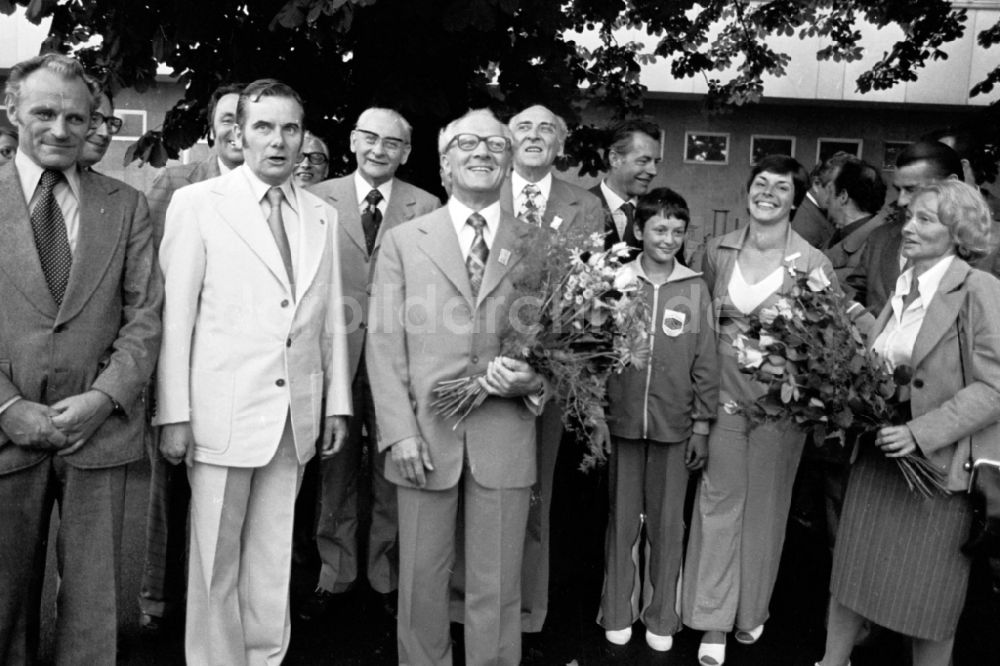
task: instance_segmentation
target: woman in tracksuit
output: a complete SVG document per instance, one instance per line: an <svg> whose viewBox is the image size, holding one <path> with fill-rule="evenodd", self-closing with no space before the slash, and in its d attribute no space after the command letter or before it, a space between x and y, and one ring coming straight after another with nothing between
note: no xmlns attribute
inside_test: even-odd
<svg viewBox="0 0 1000 666"><path fill-rule="evenodd" d="M672 648L672 637L682 625L675 609L683 554L683 506L689 471L700 469L706 461L709 423L716 415L718 396L718 365L710 293L700 274L682 265L675 256L682 245L690 215L683 197L666 188L653 190L639 200L635 216L635 235L643 241L643 253L620 270L637 278L651 311L650 359L645 368L629 368L609 381L608 424L613 445L609 463L610 517L606 540L605 579L599 621L611 643L622 645L630 641L633 622L641 618L646 628L646 643L657 652ZM646 534L645 571L638 571L638 551L643 523Z"/></svg>

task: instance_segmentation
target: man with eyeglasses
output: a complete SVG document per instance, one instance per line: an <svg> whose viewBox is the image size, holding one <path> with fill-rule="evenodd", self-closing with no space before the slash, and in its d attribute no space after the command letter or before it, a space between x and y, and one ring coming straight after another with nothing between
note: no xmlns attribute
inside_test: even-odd
<svg viewBox="0 0 1000 666"><path fill-rule="evenodd" d="M513 137L513 169L501 191L501 207L525 222L560 232L583 229L587 233L604 231L604 215L601 202L597 196L554 175L554 162L563 152L568 129L564 120L544 106L534 105L521 111L511 118L508 125ZM527 632L541 632L547 614L549 581L550 512L556 461L563 429L558 405L550 403L538 424L538 451L539 479L533 490L537 500L533 502L526 535L522 576L522 629Z"/></svg>
<svg viewBox="0 0 1000 666"><path fill-rule="evenodd" d="M78 162L79 167L83 169L90 169L102 160L111 144L112 136L118 134L122 127L123 121L113 115L114 109L110 94L103 90L99 97L99 104L92 117L92 128L83 144Z"/></svg>
<svg viewBox="0 0 1000 666"><path fill-rule="evenodd" d="M374 278L366 356L377 416L379 450L391 452L385 462L386 478L398 486L400 572L397 635L399 664L452 664L448 592L452 566L461 551L465 584L464 625L466 664L517 665L521 656L520 586L522 553L532 485L536 479L535 421L546 399L546 383L523 361L500 356L500 331L510 315L513 276L528 238L536 230L501 209L500 193L511 159L510 131L488 110L475 110L454 121L441 131L438 142L441 164L450 176L452 195L445 207L386 232ZM479 373L490 396L461 422L439 416L432 406L437 383Z"/></svg>
<svg viewBox="0 0 1000 666"><path fill-rule="evenodd" d="M384 456L376 450L376 420L363 356L368 314L368 294L380 244L387 230L440 207L437 197L395 177L397 169L409 159L412 127L401 114L391 109L370 108L361 113L350 136L350 147L356 158L357 169L349 175L325 181L311 190L337 209L339 218L339 246L349 346L349 367L353 378L354 416L350 419L349 436L343 451L331 459L321 461L320 502L316 538L321 564L316 590L298 613L306 620L326 613L337 595L355 587L360 570L366 572L368 583L391 620L395 605L393 595L398 585L397 515L395 489L383 476ZM366 564L359 563L359 507L371 505ZM359 487L371 487L370 502L358 499ZM366 446L370 468L361 469ZM370 477L370 484L361 484L361 473Z"/></svg>
<svg viewBox="0 0 1000 666"><path fill-rule="evenodd" d="M317 184L326 179L328 171L329 159L329 151L325 141L312 133L307 131L304 136L302 154L293 175L296 184L301 187L306 188Z"/></svg>
<svg viewBox="0 0 1000 666"><path fill-rule="evenodd" d="M78 167L80 150L90 130L99 88L74 58L50 53L17 63L10 70L5 89L7 117L19 131L19 146L13 161L0 167L0 299L4 311L0 321L0 664L35 664L37 657L40 603L53 504L58 504L59 523L55 533L60 563L53 663L110 666L116 663L118 560L128 464L142 458L146 414L141 396L156 363L161 334L162 279L156 260L144 195L122 182Z"/></svg>
<svg viewBox="0 0 1000 666"><path fill-rule="evenodd" d="M168 464L158 452L158 429L153 429L150 451L151 470L144 565L140 588L140 625L145 633L154 634L161 632L165 625L180 619L186 589L185 564L187 550L186 531L190 491L185 469ZM170 166L162 170L152 184L148 197L155 242L158 246L163 234L167 208L176 191L191 184L217 177L243 164L242 146L235 134L237 103L243 84L227 84L213 91L207 111L209 141L213 142L213 151L206 160L190 164Z"/></svg>

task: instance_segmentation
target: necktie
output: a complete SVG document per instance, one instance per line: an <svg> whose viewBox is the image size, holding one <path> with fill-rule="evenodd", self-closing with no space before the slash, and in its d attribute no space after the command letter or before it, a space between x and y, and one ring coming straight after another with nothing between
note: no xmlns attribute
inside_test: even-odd
<svg viewBox="0 0 1000 666"><path fill-rule="evenodd" d="M383 198L379 190L373 188L365 198L366 207L362 214L362 225L365 236L366 248L370 256L374 247L382 217L382 213L377 206Z"/></svg>
<svg viewBox="0 0 1000 666"><path fill-rule="evenodd" d="M541 226L542 222L542 213L537 198L541 193L540 189L534 184L528 182L523 189L524 201L522 208L520 218L525 222L537 226Z"/></svg>
<svg viewBox="0 0 1000 666"><path fill-rule="evenodd" d="M54 188L62 178L62 172L47 169L43 172L39 185L39 197L30 218L34 238L44 276L48 287L57 305L61 305L68 283L72 262L72 256L65 221L54 195Z"/></svg>
<svg viewBox="0 0 1000 666"><path fill-rule="evenodd" d="M284 227L281 210L281 204L284 197L280 187L271 187L266 195L270 205L270 210L267 221L268 225L284 264L293 295L295 291L294 274L290 246Z"/></svg>
<svg viewBox="0 0 1000 666"><path fill-rule="evenodd" d="M624 213L626 220L626 224L624 232L621 239L626 242L630 247L637 248L641 248L641 243L636 237L634 231L634 214L635 206L630 202L626 202L619 209Z"/></svg>
<svg viewBox="0 0 1000 666"><path fill-rule="evenodd" d="M487 221L478 213L473 213L467 220L467 224L475 229L475 236L466 261L466 267L468 272L472 294L477 297L481 286L489 251L484 238L483 231Z"/></svg>

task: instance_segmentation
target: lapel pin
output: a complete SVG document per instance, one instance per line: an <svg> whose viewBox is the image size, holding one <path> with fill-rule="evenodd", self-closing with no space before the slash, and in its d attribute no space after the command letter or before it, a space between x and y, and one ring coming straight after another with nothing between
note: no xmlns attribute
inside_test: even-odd
<svg viewBox="0 0 1000 666"><path fill-rule="evenodd" d="M511 254L509 250L505 248L506 249L501 249L499 255L498 260L500 264L505 266L508 264Z"/></svg>
<svg viewBox="0 0 1000 666"><path fill-rule="evenodd" d="M554 216L554 217L550 225L551 228L557 231L563 222L562 218L559 216Z"/></svg>

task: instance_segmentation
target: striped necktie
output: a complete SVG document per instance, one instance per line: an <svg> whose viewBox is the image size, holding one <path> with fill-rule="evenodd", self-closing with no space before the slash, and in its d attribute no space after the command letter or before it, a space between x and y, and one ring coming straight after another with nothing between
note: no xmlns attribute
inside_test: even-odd
<svg viewBox="0 0 1000 666"><path fill-rule="evenodd" d="M467 220L467 224L475 230L475 235L466 263L472 293L474 297L478 297L479 290L481 286L489 253L484 237L483 231L486 225L486 220L478 213L473 213Z"/></svg>

